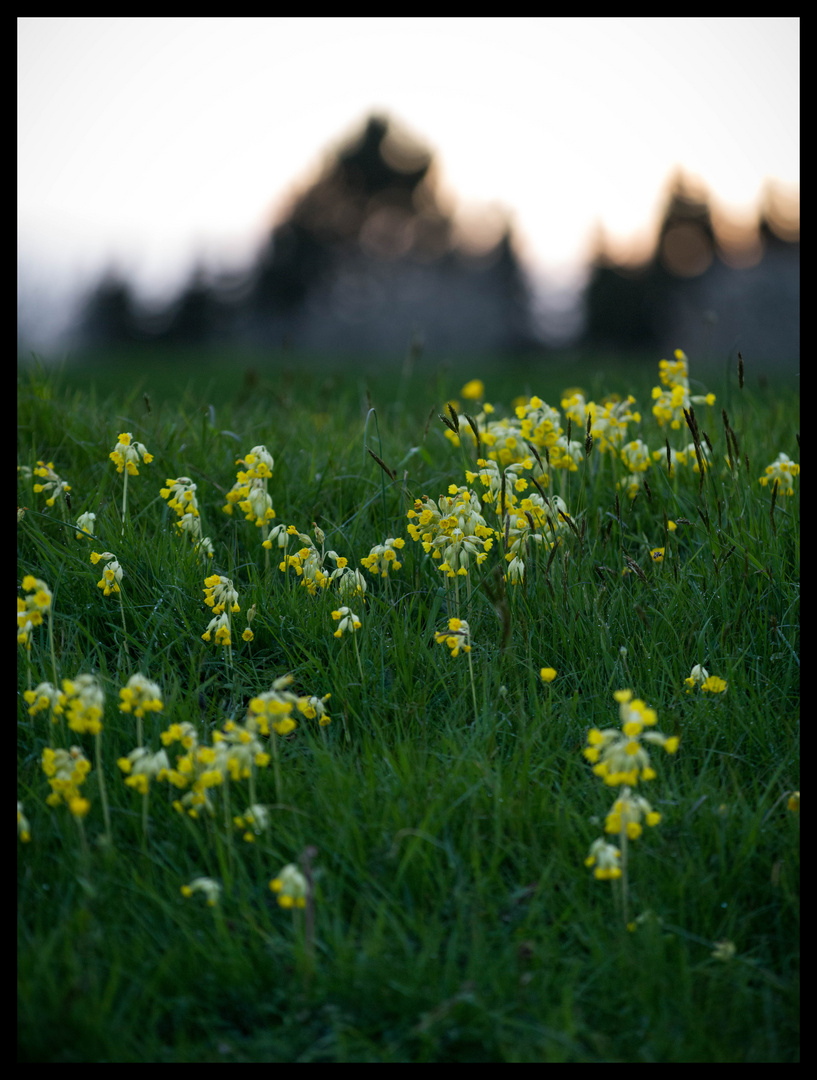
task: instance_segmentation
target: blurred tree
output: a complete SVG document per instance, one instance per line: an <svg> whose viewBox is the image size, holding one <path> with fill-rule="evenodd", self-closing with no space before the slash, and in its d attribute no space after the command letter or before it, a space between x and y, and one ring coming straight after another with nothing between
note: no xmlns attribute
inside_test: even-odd
<svg viewBox="0 0 817 1080"><path fill-rule="evenodd" d="M116 270L108 270L103 275L85 302L79 316L79 335L83 343L90 346L131 344L142 340L136 304L129 285Z"/></svg>

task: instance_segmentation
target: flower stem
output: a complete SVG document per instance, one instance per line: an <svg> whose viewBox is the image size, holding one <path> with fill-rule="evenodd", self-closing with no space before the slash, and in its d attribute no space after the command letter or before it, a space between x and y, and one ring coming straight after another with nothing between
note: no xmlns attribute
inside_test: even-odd
<svg viewBox="0 0 817 1080"><path fill-rule="evenodd" d="M110 814L103 766L101 740L102 738L102 731L97 731L95 739L96 762L99 788L103 811L103 816L105 824L105 837L109 845L112 841Z"/></svg>

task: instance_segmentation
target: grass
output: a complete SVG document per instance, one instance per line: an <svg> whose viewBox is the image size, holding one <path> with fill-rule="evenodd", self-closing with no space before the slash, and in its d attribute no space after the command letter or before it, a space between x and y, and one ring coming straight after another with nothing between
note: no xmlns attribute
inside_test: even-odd
<svg viewBox="0 0 817 1080"><path fill-rule="evenodd" d="M18 1057L19 1061L786 1062L799 1060L799 815L787 807L799 784L799 479L788 499L757 482L780 451L799 459L798 400L794 391L712 373L713 407L694 406L713 449L702 483L691 458L669 478L665 458L650 464L647 490L629 500L624 464L571 424L583 458L576 472L552 468L548 493L563 497L572 523L527 552L524 583L503 581L503 526L488 504L483 515L498 531L487 559L455 589L406 531L415 497L439 498L476 466L472 439L457 448L437 415L473 373L289 367L171 369L163 358L136 368L20 369L18 466L49 462L73 490L50 507L25 471L18 475L18 597L26 574L45 581L53 596L49 618L18 651L17 784L31 838L18 844ZM154 779L147 800L126 783L116 761L137 747L136 720L117 708L120 688L138 671L160 686L165 709L145 714L143 744L155 753L170 723L190 723L202 745L245 719L248 703L289 672L297 695L330 695L328 727L295 711L296 730L261 740L279 767L252 767L256 801L270 809L270 826L248 844L231 822L250 802L247 778L210 788L216 813L193 819L172 807L184 790ZM584 754L589 730L620 727L615 691L627 688L658 712L657 730L681 740L676 754L650 747L656 778L637 785L662 820L627 846L627 880L598 881L584 861L622 787L605 786ZM269 489L278 518L336 552L354 566L387 537L405 537L401 568L384 580L367 572L366 604L318 587L315 597L265 557L260 527L222 510L242 456L260 443L276 458ZM659 428L651 410L656 371L596 364L538 371L502 367L485 374L496 417L513 416L513 398L535 393L559 409L563 389L579 384L597 402L608 392L634 395L642 417L626 430L654 450L690 444L690 431ZM100 736L78 733L27 711L29 686L94 673L107 696ZM93 767L79 793L91 803L86 815L48 804L43 749L80 745ZM232 579L240 596L230 651L205 642L204 578L215 571ZM179 475L192 478L214 559L200 559L158 489ZM308 907L281 908L268 884L287 863L313 869ZM108 455L124 430L155 456L130 478L123 533L122 481ZM112 552L124 570L120 593L104 597L89 552ZM472 651L455 657L434 639L455 616L468 621ZM726 693L686 693L684 681L697 663L728 682ZM361 616L361 630L338 640L330 613L344 603ZM179 890L200 875L223 886L218 905ZM722 405L738 440L741 465L729 470ZM76 539L75 521L94 511L96 540ZM253 605L252 642L240 639ZM543 666L559 673L548 685L538 675Z"/></svg>

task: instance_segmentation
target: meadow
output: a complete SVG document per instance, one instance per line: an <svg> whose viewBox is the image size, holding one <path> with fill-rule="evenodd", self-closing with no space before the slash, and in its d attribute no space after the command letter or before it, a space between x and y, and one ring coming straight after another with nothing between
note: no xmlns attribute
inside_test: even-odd
<svg viewBox="0 0 817 1080"><path fill-rule="evenodd" d="M393 372L329 366L198 365L194 357L58 370L24 364L18 371L18 1060L28 1062L791 1062L799 1060L799 400L795 389L744 366L703 372L679 353L652 364L426 369L409 362Z"/></svg>

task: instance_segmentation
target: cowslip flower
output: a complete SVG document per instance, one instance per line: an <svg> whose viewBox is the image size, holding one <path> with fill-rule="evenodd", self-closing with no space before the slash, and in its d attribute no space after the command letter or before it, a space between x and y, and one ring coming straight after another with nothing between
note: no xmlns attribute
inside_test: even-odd
<svg viewBox="0 0 817 1080"><path fill-rule="evenodd" d="M96 516L93 512L85 512L78 517L76 523L76 528L83 531L77 531L75 535L77 539L90 539L94 536Z"/></svg>
<svg viewBox="0 0 817 1080"><path fill-rule="evenodd" d="M133 476L139 475L138 468L140 460L149 463L153 460L153 456L142 443L133 441L132 434L127 432L119 434L117 444L109 456L116 466L118 474L123 474L124 471Z"/></svg>
<svg viewBox="0 0 817 1080"><path fill-rule="evenodd" d="M643 819L650 828L656 825L661 821L661 814L653 810L649 802L641 796L633 795L630 788L626 786L621 789L621 794L615 801L605 820L605 829L606 833L619 834L624 831L630 840L638 839L643 830L641 823Z"/></svg>
<svg viewBox="0 0 817 1080"><path fill-rule="evenodd" d="M208 877L197 877L185 885L181 886L180 890L183 896L190 898L195 892L201 892L205 895L207 906L214 907L218 904L222 888L221 884L213 879Z"/></svg>
<svg viewBox="0 0 817 1080"><path fill-rule="evenodd" d="M217 615L225 611L228 604L232 613L237 613L241 610L238 601L238 594L230 578L215 574L206 578L204 582L205 604L213 609L213 613Z"/></svg>
<svg viewBox="0 0 817 1080"><path fill-rule="evenodd" d="M371 548L369 555L361 559L361 565L374 574L378 574L382 577L387 578L390 570L399 570L403 566L397 557L397 552L405 546L405 540L400 537L395 538L389 537L380 545L376 545Z"/></svg>
<svg viewBox="0 0 817 1080"><path fill-rule="evenodd" d="M634 699L631 690L618 690L613 695L618 704L622 730L592 728L588 734L588 745L583 752L584 757L593 765L593 772L609 786L627 785L633 786L640 780L652 780L657 775L651 764L650 757L644 742L662 746L667 753L674 754L678 748L679 740L676 736L667 737L660 732L646 729L651 728L657 723L657 714L639 699Z"/></svg>
<svg viewBox="0 0 817 1080"><path fill-rule="evenodd" d="M780 452L774 462L765 467L765 475L759 478L759 483L764 487L778 483L778 494L790 496L794 494L794 487L793 478L800 474L800 465L792 461L787 454Z"/></svg>
<svg viewBox="0 0 817 1080"><path fill-rule="evenodd" d="M31 840L30 824L23 811L23 802L17 801L17 832L21 842L26 843Z"/></svg>
<svg viewBox="0 0 817 1080"><path fill-rule="evenodd" d="M42 625L44 614L50 613L53 599L52 594L45 582L30 575L26 575L23 579L22 586L23 590L30 594L24 598L17 597L17 642L29 650L31 649L31 637L34 627Z"/></svg>
<svg viewBox="0 0 817 1080"><path fill-rule="evenodd" d="M233 822L236 828L245 830L243 836L244 841L250 843L255 842L255 838L262 835L271 825L271 816L267 807L259 804L252 804L242 814L233 818Z"/></svg>
<svg viewBox="0 0 817 1080"><path fill-rule="evenodd" d="M342 638L344 632L350 632L353 634L361 628L362 624L358 616L347 606L344 606L331 613L332 619L338 622L338 627L333 636L337 638Z"/></svg>
<svg viewBox="0 0 817 1080"><path fill-rule="evenodd" d="M299 710L307 719L318 719L319 726L328 726L331 722L331 718L328 714L325 703L330 699L331 694L327 694L320 698L316 696L311 696L304 701L300 698L297 706Z"/></svg>
<svg viewBox="0 0 817 1080"><path fill-rule="evenodd" d="M461 390L461 396L467 400L480 401L484 399L485 391L484 383L478 379L472 379L465 384Z"/></svg>
<svg viewBox="0 0 817 1080"><path fill-rule="evenodd" d="M305 908L308 888L306 878L296 865L291 863L285 866L269 884L270 889L277 895L278 904L284 908L291 908L296 907Z"/></svg>
<svg viewBox="0 0 817 1080"><path fill-rule="evenodd" d="M158 712L163 710L162 692L159 686L142 675L138 673L129 678L127 685L118 692L121 699L119 707L120 711L133 714L136 718L142 718L146 712Z"/></svg>
<svg viewBox="0 0 817 1080"><path fill-rule="evenodd" d="M154 753L143 747L137 747L126 756L118 759L117 764L125 775L125 784L133 788L142 795L148 795L150 781L154 779L163 780L170 769L170 762L164 749Z"/></svg>
<svg viewBox="0 0 817 1080"><path fill-rule="evenodd" d="M601 837L592 843L584 864L588 867L594 867L594 876L599 880L611 880L622 877L622 870L620 864L621 852L616 846L609 843Z"/></svg>
<svg viewBox="0 0 817 1080"><path fill-rule="evenodd" d="M150 463L154 458L142 443L132 441L131 433L120 433L116 446L109 456L116 466L119 474L124 474L123 487L122 518L122 535L124 535L127 512L128 480L130 476L139 476L138 465L142 459L145 463Z"/></svg>
<svg viewBox="0 0 817 1080"><path fill-rule="evenodd" d="M727 682L716 676L710 676L707 670L700 665L695 665L692 669L690 676L683 681L686 689L686 693L692 693L696 688L700 688L702 692L717 693L722 693L726 691L727 687Z"/></svg>
<svg viewBox="0 0 817 1080"><path fill-rule="evenodd" d="M239 612L238 593L231 579L222 575L214 574L205 579L204 584L205 604L213 610L213 616L202 636L203 640L209 642L214 637L216 645L223 645L231 649L232 641L231 615ZM242 636L244 641L250 641L254 637L248 626Z"/></svg>
<svg viewBox="0 0 817 1080"><path fill-rule="evenodd" d="M102 561L107 564L104 569L102 578L97 583L97 587L103 590L105 596L120 592L120 583L123 577L123 571L115 555L110 552L97 553L93 551L90 556L90 561L95 565Z"/></svg>
<svg viewBox="0 0 817 1080"><path fill-rule="evenodd" d="M40 482L34 484L33 489L35 493L47 493L46 505L53 507L58 497L71 491L70 485L61 479L54 471L53 462L44 463L43 461L38 461L33 473L36 477L40 478Z"/></svg>
<svg viewBox="0 0 817 1080"><path fill-rule="evenodd" d="M435 641L451 649L451 656L455 657L461 653L469 653L471 650L469 625L466 621L452 616L449 621L447 630L436 632Z"/></svg>
<svg viewBox="0 0 817 1080"><path fill-rule="evenodd" d="M675 349L673 362L663 359L659 362L659 379L666 389L662 390L661 386L652 388L652 396L654 401L653 412L660 426L668 423L672 429L680 429L684 423L683 410L689 410L692 404L714 405L716 398L711 392L705 395L689 395L688 360L682 349Z"/></svg>
<svg viewBox="0 0 817 1080"><path fill-rule="evenodd" d="M72 679L62 679L62 688L65 700L62 704L69 728L78 733L87 733L97 735L102 731L102 719L104 712L104 692L96 677L90 674L81 674Z"/></svg>
<svg viewBox="0 0 817 1080"><path fill-rule="evenodd" d="M50 711L52 723L57 723L59 716L63 715L66 698L65 693L49 682L42 682L33 690L24 691L24 699L29 705L28 714L33 717L46 710Z"/></svg>
<svg viewBox="0 0 817 1080"><path fill-rule="evenodd" d="M270 690L258 695L250 700L248 710L247 727L255 726L263 735L269 735L270 727L279 735L287 735L298 726L290 715L296 708L303 712L302 706L307 700L291 692L288 688L294 681L294 677L288 674L275 680Z"/></svg>
<svg viewBox="0 0 817 1080"><path fill-rule="evenodd" d="M51 788L51 793L45 800L50 807L56 807L63 803L69 805L72 799L80 797L79 789L91 770L91 764L80 747L72 746L69 750L46 747L42 750L41 766Z"/></svg>

